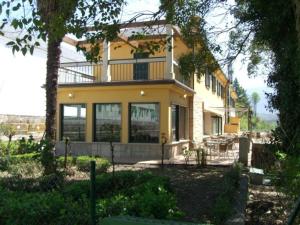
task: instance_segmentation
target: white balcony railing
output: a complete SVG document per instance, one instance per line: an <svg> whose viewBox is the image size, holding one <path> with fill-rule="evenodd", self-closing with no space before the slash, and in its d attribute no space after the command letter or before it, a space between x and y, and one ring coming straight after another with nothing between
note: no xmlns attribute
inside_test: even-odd
<svg viewBox="0 0 300 225"><path fill-rule="evenodd" d="M108 65L109 65L108 69L109 77L108 74L103 74L103 66L102 61L95 63L83 62L79 62L61 63L59 71L59 78L58 80L59 84L87 83L99 82L118 81L149 80L165 80L170 78L166 76L166 57L152 57L154 58L135 59L131 59L109 60ZM174 62L173 66L174 74L174 78L184 84L191 87L191 82L187 80L182 77L179 71L178 65ZM107 81L107 76L109 78Z"/></svg>

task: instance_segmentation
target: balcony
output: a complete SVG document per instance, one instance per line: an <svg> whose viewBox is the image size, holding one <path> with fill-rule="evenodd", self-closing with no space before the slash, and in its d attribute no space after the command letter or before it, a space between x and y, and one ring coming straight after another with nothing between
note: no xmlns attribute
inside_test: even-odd
<svg viewBox="0 0 300 225"><path fill-rule="evenodd" d="M173 79L178 81L186 86L193 88L192 79L186 79L181 75L179 71L178 65L174 60L172 67L174 68L168 69L167 66L166 57L154 57L150 58L136 59L108 60L106 65L101 61L97 63L79 62L61 63L59 70L59 75L58 84L75 84L96 83L111 82L134 81L141 81L168 80ZM171 71L171 76L167 74Z"/></svg>

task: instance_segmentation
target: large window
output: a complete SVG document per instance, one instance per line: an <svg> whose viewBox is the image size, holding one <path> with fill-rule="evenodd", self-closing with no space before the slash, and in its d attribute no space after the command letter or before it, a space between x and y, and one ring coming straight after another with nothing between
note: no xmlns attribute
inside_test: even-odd
<svg viewBox="0 0 300 225"><path fill-rule="evenodd" d="M129 106L129 113L130 111L129 117L129 141L136 143L158 143L159 141L160 130L159 117L159 103L131 103Z"/></svg>
<svg viewBox="0 0 300 225"><path fill-rule="evenodd" d="M86 106L83 104L75 104L73 105L61 105L61 140L63 140L63 138L68 138L72 141L85 141L86 125Z"/></svg>
<svg viewBox="0 0 300 225"><path fill-rule="evenodd" d="M108 141L116 142L120 142L121 132L121 105L119 104L113 103L115 104L95 104L94 107L94 141L103 142L110 142Z"/></svg>
<svg viewBox="0 0 300 225"><path fill-rule="evenodd" d="M181 139L185 140L186 139L187 139L186 125L187 113L187 109L178 105L172 105L172 140L174 141L178 141Z"/></svg>

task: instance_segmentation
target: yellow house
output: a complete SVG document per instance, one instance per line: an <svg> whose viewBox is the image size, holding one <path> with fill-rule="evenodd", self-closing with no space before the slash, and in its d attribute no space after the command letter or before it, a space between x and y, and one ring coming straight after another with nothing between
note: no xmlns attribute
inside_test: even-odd
<svg viewBox="0 0 300 225"><path fill-rule="evenodd" d="M57 150L60 154L64 149L63 138L70 137L72 144L72 153L98 155L110 157L110 140L114 142L115 159L120 162L135 162L143 160L156 160L161 158L162 143L164 144L165 158L171 158L181 153L183 146L189 147L194 143L200 143L205 135L220 134L224 133L224 125L229 122L229 108L234 109L234 102L236 97L230 87L230 82L220 68L212 74L206 73L200 79L195 75L187 80L179 73L178 60L181 55L192 51L182 39L179 28L160 21L151 27L153 31L152 35L147 35L146 39L159 42L162 49L154 54L144 53L133 53L134 48L145 44L145 40L128 40L125 36L145 26L145 23L136 23L129 26L124 25L119 38L111 42L99 41L102 61L96 64L85 62L78 62L62 63L59 72L59 80L57 102ZM65 41L74 45L76 41L66 37ZM160 42L167 39L171 41ZM85 45L82 41L80 44Z"/></svg>

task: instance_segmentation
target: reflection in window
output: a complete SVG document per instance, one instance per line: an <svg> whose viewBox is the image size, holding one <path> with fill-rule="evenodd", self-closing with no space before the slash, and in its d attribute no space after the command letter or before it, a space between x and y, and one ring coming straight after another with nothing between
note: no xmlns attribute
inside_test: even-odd
<svg viewBox="0 0 300 225"><path fill-rule="evenodd" d="M85 141L86 120L86 106L83 104L78 104L74 105L62 105L61 108L61 139L68 137L71 141Z"/></svg>
<svg viewBox="0 0 300 225"><path fill-rule="evenodd" d="M95 117L94 126L94 141L105 142L110 142L108 141L116 142L120 142L121 132L121 105L119 104L95 104L94 109L94 119Z"/></svg>
<svg viewBox="0 0 300 225"><path fill-rule="evenodd" d="M129 107L130 112L129 139L130 142L143 143L158 143L159 141L160 128L159 127L159 105L158 103L154 104L147 104L143 103L139 104L135 104L131 103Z"/></svg>

